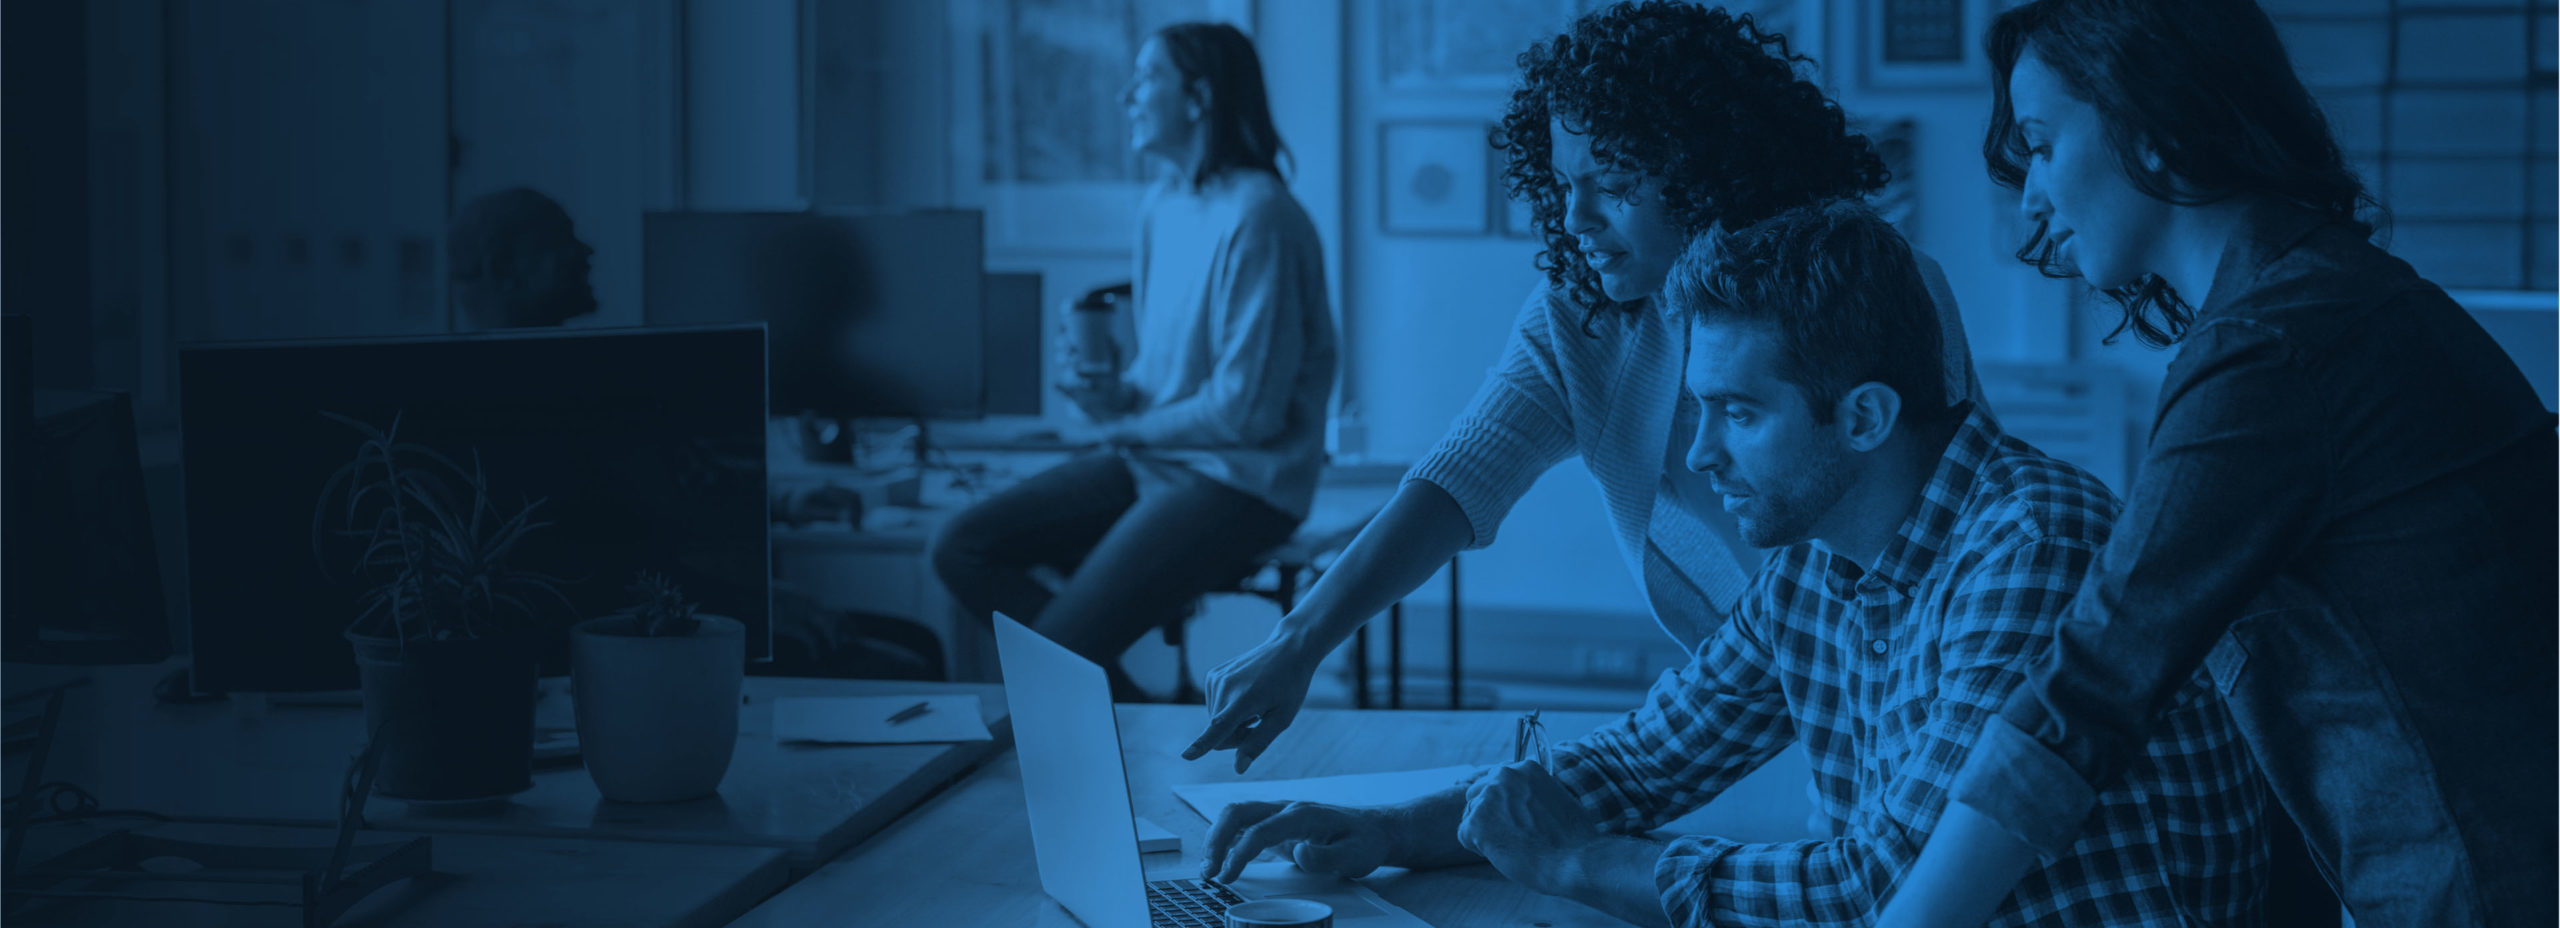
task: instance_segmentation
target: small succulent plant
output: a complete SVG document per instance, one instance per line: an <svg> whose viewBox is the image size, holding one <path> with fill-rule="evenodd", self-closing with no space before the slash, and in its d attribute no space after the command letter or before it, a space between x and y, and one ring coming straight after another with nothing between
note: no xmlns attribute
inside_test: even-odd
<svg viewBox="0 0 2560 928"><path fill-rule="evenodd" d="M700 621L695 614L698 605L687 600L677 586L663 574L653 571L642 571L628 590L638 598L629 610L636 632L642 636L653 637L690 635L698 628Z"/></svg>

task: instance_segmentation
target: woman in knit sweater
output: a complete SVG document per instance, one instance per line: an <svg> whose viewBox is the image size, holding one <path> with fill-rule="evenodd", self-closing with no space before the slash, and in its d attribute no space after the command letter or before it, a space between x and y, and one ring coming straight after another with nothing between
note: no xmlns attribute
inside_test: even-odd
<svg viewBox="0 0 2560 928"><path fill-rule="evenodd" d="M1335 336L1315 227L1277 175L1282 146L1269 113L1259 59L1249 39L1229 24L1183 23L1161 29L1143 47L1123 100L1131 121L1133 147L1169 168L1172 176L1149 194L1135 248L1136 350L1125 373L1095 386L1060 386L1095 422L1068 435L1070 442L1106 448L1036 475L957 515L934 540L931 561L956 600L979 617L1002 611L1108 669L1116 700L1146 699L1117 666L1117 657L1144 632L1176 620L1200 595L1245 571L1256 557L1286 540L1307 513L1323 459L1325 415L1335 375ZM1033 575L1042 566L1069 575L1055 591Z"/></svg>
<svg viewBox="0 0 2560 928"><path fill-rule="evenodd" d="M1680 465L1685 436L1695 433L1698 405L1679 389L1684 333L1657 311L1652 298L1689 239L1715 226L1745 226L1796 205L1875 191L1888 177L1869 140L1850 132L1839 108L1794 72L1785 39L1716 7L1650 0L1596 10L1521 56L1522 73L1497 134L1510 193L1529 201L1546 246L1538 261L1546 279L1521 308L1506 350L1466 412L1406 478L1397 495L1265 642L1210 673L1210 724L1183 756L1233 748L1243 771L1295 718L1320 660L1378 612L1427 580L1458 551L1490 545L1506 512L1548 468L1578 453L1599 484L1621 553L1665 632L1690 651L1718 626L1760 561L1701 478ZM1920 262L1943 325L1950 399L1980 399L1956 307L1935 261Z"/></svg>

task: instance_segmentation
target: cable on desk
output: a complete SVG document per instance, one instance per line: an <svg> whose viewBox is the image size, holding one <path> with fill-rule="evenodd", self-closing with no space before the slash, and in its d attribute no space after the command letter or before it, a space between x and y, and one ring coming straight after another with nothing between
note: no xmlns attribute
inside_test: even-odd
<svg viewBox="0 0 2560 928"><path fill-rule="evenodd" d="M136 817L162 822L173 822L177 820L163 814L139 809L104 809L95 795L72 783L65 781L50 781L34 787L37 802L50 811L32 815L26 821L14 824L33 825L111 817ZM0 799L0 803L14 810L24 794L14 794Z"/></svg>
<svg viewBox="0 0 2560 928"><path fill-rule="evenodd" d="M53 890L32 890L10 889L6 894L13 897L58 898L100 898L123 902L145 902L188 903L235 906L275 906L299 908L303 905L299 900L224 899L206 897L182 896L135 896L105 891ZM90 878L102 880L112 880L114 875L102 873Z"/></svg>

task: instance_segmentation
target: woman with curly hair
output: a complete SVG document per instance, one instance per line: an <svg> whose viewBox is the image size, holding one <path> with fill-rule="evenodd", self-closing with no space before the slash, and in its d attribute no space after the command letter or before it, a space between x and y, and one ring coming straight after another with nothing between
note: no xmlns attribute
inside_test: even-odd
<svg viewBox="0 0 2560 928"><path fill-rule="evenodd" d="M1851 132L1840 109L1795 72L1785 39L1721 8L1651 0L1597 10L1519 56L1521 75L1495 139L1509 157L1504 179L1513 196L1529 201L1546 245L1538 260L1545 279L1518 313L1506 350L1466 412L1405 479L1398 493L1266 641L1211 671L1211 720L1183 757L1233 748L1240 773L1294 720L1321 659L1383 609L1425 582L1458 551L1490 545L1506 512L1548 468L1579 453L1600 486L1623 559L1643 587L1658 623L1690 653L1718 627L1761 560L1704 480L1681 463L1701 407L1679 388L1686 334L1653 299L1689 240L1718 227L1739 228L1808 203L1871 193L1888 175L1868 139ZM1959 315L1937 264L1919 259L1942 328L1949 402L1980 398Z"/></svg>
<svg viewBox="0 0 2560 928"><path fill-rule="evenodd" d="M2201 668L2209 676L2312 857L2358 925L2553 925L2555 918L2555 652L2555 472L2560 466L2553 419L2516 365L2455 300L2370 241L2366 197L2264 12L2245 0L2039 0L2000 15L1985 40L1998 79L1984 153L1994 180L2021 191L2020 208L2041 230L2021 257L2084 279L2121 303L2126 327L2157 348L2174 345L2147 454L2111 538L2068 608L2052 647L2008 697L1947 789L1951 802L1884 918L1889 925L1978 925L2038 859L2063 843L2158 725L2160 707Z"/></svg>

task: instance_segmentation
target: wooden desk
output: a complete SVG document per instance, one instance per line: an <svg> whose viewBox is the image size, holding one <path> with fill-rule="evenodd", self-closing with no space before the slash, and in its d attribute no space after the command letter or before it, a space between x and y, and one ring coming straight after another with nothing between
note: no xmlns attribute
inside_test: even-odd
<svg viewBox="0 0 2560 928"><path fill-rule="evenodd" d="M954 924L1068 926L1076 923L1040 889L1023 803L1021 764L1010 752L733 923L740 928L776 928L812 924L900 926ZM1204 721L1200 707L1126 704L1117 708L1136 812L1176 833L1184 844L1180 851L1143 855L1149 878L1196 877L1209 824L1171 793L1176 784L1303 777L1509 760L1516 712L1308 710L1246 777L1237 778L1225 753L1192 763L1177 757ZM1383 896L1435 925L1617 926L1625 923L1569 900L1538 894L1510 882L1487 864L1427 872L1382 871L1366 881ZM1709 833L1753 841L1808 837L1805 757L1791 748L1700 811L1663 829L1672 833ZM1542 716L1552 736L1561 741L1580 736L1615 714L1561 711Z"/></svg>
<svg viewBox="0 0 2560 928"><path fill-rule="evenodd" d="M749 677L738 746L718 797L654 806L607 802L582 766L536 770L533 787L492 815L442 816L415 812L404 802L376 798L366 810L375 828L530 837L582 837L777 848L794 867L814 867L882 827L927 794L1010 744L1009 716L1000 686ZM136 808L177 816L273 825L333 825L345 764L363 745L362 710L353 707L274 707L261 714L237 704L157 706L148 692L153 668L105 668L90 671L98 682L72 691L46 779L76 782L110 808ZM974 692L996 741L953 744L846 746L781 745L771 739L771 702L778 696L909 694L928 692ZM564 696L546 698L547 723L569 720Z"/></svg>
<svg viewBox="0 0 2560 928"><path fill-rule="evenodd" d="M425 877L393 883L368 896L336 923L336 928L436 928L465 925L486 928L706 928L725 924L786 883L785 855L777 849L485 836L440 835L432 837L433 871ZM293 907L216 905L197 903L49 899L9 918L12 925L40 926L214 928L299 928L299 910ZM30 860L39 861L122 825L158 837L231 844L326 848L334 836L330 829L210 825L152 825L133 818L99 822L37 826L29 841ZM235 885L187 884L181 887L150 887L149 894L235 899L276 899ZM376 831L363 834L361 842L382 842L410 836Z"/></svg>

